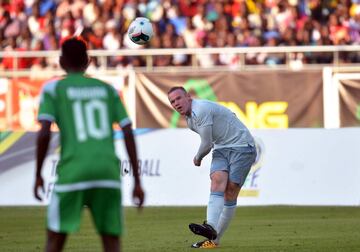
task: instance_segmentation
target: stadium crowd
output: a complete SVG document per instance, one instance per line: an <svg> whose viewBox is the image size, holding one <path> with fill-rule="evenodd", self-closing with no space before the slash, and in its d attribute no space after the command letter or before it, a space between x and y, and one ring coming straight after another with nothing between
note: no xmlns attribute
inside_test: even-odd
<svg viewBox="0 0 360 252"><path fill-rule="evenodd" d="M100 49L111 50L129 48L136 46L127 39L126 32L129 24L137 16L146 16L154 23L155 35L146 47L157 48L181 48L230 47L279 46L310 45L345 45L360 44L360 0L329 0L325 1L315 0L63 0L2 0L0 4L0 45L2 51L23 51L58 50L61 39L75 33L81 34L88 43L90 49ZM239 54L219 54L217 55L202 55L197 58L199 65L206 67L217 65L240 65ZM270 54L248 53L245 58L246 64L280 64L285 62L285 54ZM154 66L179 66L191 64L189 55L178 54L171 56L155 56L153 62ZM332 63L332 53L298 53L292 55L293 59L308 63ZM57 66L57 58L21 58L18 63L18 68L30 68L35 66L44 68ZM146 63L142 57L129 57L115 56L108 59L109 66L141 66ZM350 52L339 55L342 62L360 62L359 52ZM13 69L14 62L12 58L3 58L0 65L2 69ZM98 62L94 58L93 65L98 66Z"/></svg>

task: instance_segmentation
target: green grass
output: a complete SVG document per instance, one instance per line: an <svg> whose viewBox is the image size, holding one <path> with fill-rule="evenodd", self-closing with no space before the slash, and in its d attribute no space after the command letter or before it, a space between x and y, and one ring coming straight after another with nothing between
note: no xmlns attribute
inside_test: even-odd
<svg viewBox="0 0 360 252"><path fill-rule="evenodd" d="M234 219L222 241L221 247L214 251L243 252L260 251L268 252L275 251L302 251L315 252L320 251L333 252L360 251L360 208L354 207L292 207L278 206L274 207L239 207ZM201 221L205 215L205 208L183 207L179 208L159 207L149 207L138 213L134 208L126 208L125 212L126 220L126 234L123 238L123 251L158 252L195 251L189 248L190 244L203 238L194 235L188 230L187 223ZM0 212L0 251L43 251L45 239L45 208L39 207L1 207ZM100 241L94 230L89 214L85 210L80 231L74 235L70 235L64 251L101 251Z"/></svg>

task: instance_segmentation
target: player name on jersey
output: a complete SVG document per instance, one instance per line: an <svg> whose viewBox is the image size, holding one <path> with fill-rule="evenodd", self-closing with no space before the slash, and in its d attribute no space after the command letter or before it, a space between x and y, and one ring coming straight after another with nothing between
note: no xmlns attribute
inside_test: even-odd
<svg viewBox="0 0 360 252"><path fill-rule="evenodd" d="M107 96L106 88L104 87L71 87L67 89L67 95L69 99L82 99L101 98L106 98Z"/></svg>

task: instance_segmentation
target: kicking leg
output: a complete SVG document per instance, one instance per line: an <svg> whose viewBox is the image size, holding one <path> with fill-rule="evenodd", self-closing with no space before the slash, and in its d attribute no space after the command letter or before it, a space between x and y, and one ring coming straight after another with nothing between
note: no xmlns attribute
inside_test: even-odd
<svg viewBox="0 0 360 252"><path fill-rule="evenodd" d="M189 226L190 230L194 233L205 237L211 240L215 239L217 235L216 229L219 218L224 206L224 193L226 186L228 178L228 173L224 171L216 171L211 174L211 191L207 208L207 219L206 223L202 224L198 224L192 223Z"/></svg>
<svg viewBox="0 0 360 252"><path fill-rule="evenodd" d="M228 179L228 173L224 171L216 171L211 174L211 191L207 208L207 223L213 227L215 229L216 229L219 219L221 213L223 209L224 203L224 194L226 187Z"/></svg>

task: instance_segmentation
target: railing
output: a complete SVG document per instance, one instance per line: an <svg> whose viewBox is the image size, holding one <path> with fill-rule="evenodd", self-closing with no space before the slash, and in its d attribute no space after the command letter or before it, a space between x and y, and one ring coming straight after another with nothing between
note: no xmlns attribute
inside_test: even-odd
<svg viewBox="0 0 360 252"><path fill-rule="evenodd" d="M332 73L360 73L360 62L355 62L352 64L343 64L340 60L340 56L342 52L355 52L358 60L360 56L360 45L355 45L351 46L303 46L281 47L260 47L238 48L196 48L174 49L128 49L112 51L106 50L89 50L90 56L99 58L101 67L95 70L97 72L87 72L96 76L108 76L117 77L121 76L125 77L129 90L130 115L135 118L135 70L156 72L165 71L169 72L192 71L198 72L203 71L228 71L241 70L239 71L256 70L262 71L273 70L287 70L292 69L289 61L291 53L327 53L332 55L333 62L330 64L304 64L301 66L303 70L314 69L318 70L328 66L329 71L323 71L323 79L326 90L324 88L324 108L326 108L325 114L330 116L325 116L325 127L338 127L338 121L339 115L338 110L338 103L334 98L338 93L333 84ZM15 59L15 67L12 69L0 70L0 80L5 81L0 83L0 95L5 95L5 100L0 103L0 112L4 112L6 119L5 126L10 129L13 121L13 114L12 101L13 93L10 87L11 81L21 77L25 77L31 80L38 79L45 80L63 73L59 68L48 70L41 69L36 71L28 69L18 69L16 62L21 58L58 58L60 51L1 51L0 58L10 57ZM197 56L204 54L227 54L225 53L237 54L242 60L238 66L214 66L217 68L202 68L197 62ZM248 53L281 53L285 55L286 63L279 65L247 65L244 59ZM146 58L146 66L139 68L127 68L123 69L109 68L107 64L107 57L120 56L141 56ZM153 57L160 55L175 55L177 54L186 54L192 57L191 65L184 67L158 67L153 65ZM5 108L1 106L5 103Z"/></svg>
<svg viewBox="0 0 360 252"><path fill-rule="evenodd" d="M115 56L143 56L146 60L146 66L141 69L151 71L156 71L160 69L153 65L154 56L183 54L191 56L191 62L189 66L183 67L176 67L172 66L171 68L182 69L194 69L198 70L202 67L198 64L197 56L206 54L208 55L219 54L235 54L239 55L239 64L235 67L240 70L259 69L263 70L270 67L267 65L251 65L246 63L245 56L250 53L284 54L285 64L271 65L271 69L275 68L290 69L292 68L290 64L291 60L291 54L296 53L331 53L332 57L332 63L328 64L302 64L301 68L321 68L325 66L340 66L345 65L341 61L340 54L343 52L352 52L356 54L358 61L345 64L346 66L360 66L360 45L345 45L343 46L290 46L268 47L236 47L232 48L228 47L222 48L185 48L163 49L132 49L110 50L89 50L89 56L98 58L101 66L99 70L107 71L112 69L108 65L107 58ZM40 58L59 57L60 51L1 51L0 58L4 58L9 57L14 58L14 65L12 70L0 70L0 76L5 77L14 77L25 76L29 74L29 69L19 69L19 58ZM221 66L220 68L228 69L228 66ZM54 71L60 71L55 69Z"/></svg>

